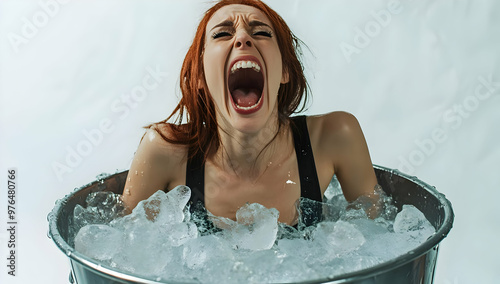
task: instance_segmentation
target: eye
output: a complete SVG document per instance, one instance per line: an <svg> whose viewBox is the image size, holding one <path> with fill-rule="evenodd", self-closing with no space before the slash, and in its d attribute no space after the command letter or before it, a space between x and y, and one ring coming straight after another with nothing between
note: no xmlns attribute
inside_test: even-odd
<svg viewBox="0 0 500 284"><path fill-rule="evenodd" d="M272 32L270 31L258 31L254 33L254 35L261 36L263 36L271 38L272 36Z"/></svg>
<svg viewBox="0 0 500 284"><path fill-rule="evenodd" d="M213 33L212 38L215 39L216 39L227 36L231 36L231 33L230 33L226 31L221 31Z"/></svg>

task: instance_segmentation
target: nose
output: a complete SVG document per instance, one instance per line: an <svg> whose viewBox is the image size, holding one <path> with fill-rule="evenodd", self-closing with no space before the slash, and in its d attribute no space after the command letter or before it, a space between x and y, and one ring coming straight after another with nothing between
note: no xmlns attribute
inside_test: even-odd
<svg viewBox="0 0 500 284"><path fill-rule="evenodd" d="M234 47L239 49L243 49L248 47L252 47L252 42L251 38L246 31L242 31L238 33L235 38Z"/></svg>

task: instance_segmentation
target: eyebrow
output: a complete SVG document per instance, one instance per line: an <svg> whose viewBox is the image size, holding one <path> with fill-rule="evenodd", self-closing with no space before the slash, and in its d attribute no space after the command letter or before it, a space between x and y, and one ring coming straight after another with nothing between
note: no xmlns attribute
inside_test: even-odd
<svg viewBox="0 0 500 284"><path fill-rule="evenodd" d="M267 24L263 22L255 20L254 21L250 21L249 24L249 26L253 27L260 26L265 26L271 29L271 27Z"/></svg>
<svg viewBox="0 0 500 284"><path fill-rule="evenodd" d="M226 20L214 26L211 30L212 30L219 27L231 27L235 24L233 22L229 20ZM250 27L265 26L271 29L272 29L269 25L263 22L255 20L251 21L250 20L249 25Z"/></svg>
<svg viewBox="0 0 500 284"><path fill-rule="evenodd" d="M224 21L214 26L211 30L212 30L219 27L231 27L235 24L231 21L229 20L225 20L227 21Z"/></svg>

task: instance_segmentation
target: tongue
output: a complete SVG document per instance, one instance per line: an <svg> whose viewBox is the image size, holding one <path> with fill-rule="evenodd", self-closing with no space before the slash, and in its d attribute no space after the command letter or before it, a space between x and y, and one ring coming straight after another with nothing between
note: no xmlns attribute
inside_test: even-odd
<svg viewBox="0 0 500 284"><path fill-rule="evenodd" d="M239 106L244 107L250 107L254 105L259 101L260 95L258 95L258 90L256 89L244 89L240 88L233 91L232 94L234 102Z"/></svg>

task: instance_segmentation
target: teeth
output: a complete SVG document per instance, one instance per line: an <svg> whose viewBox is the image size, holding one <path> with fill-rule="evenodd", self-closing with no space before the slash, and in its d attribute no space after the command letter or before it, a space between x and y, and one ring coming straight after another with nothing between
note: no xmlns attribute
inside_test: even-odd
<svg viewBox="0 0 500 284"><path fill-rule="evenodd" d="M246 107L240 106L236 104L236 107L239 109L245 110L249 110L255 108L258 104L258 103L252 106Z"/></svg>
<svg viewBox="0 0 500 284"><path fill-rule="evenodd" d="M236 108L244 110L249 110L254 108L258 106L262 97L260 98L259 99L256 104L253 105L248 107L241 106L237 104L233 104L237 107Z"/></svg>
<svg viewBox="0 0 500 284"><path fill-rule="evenodd" d="M255 70L256 72L260 72L260 67L257 63L250 61L240 61L233 65L233 66L231 69L231 73L234 73L236 70L244 68L245 69L251 68Z"/></svg>

